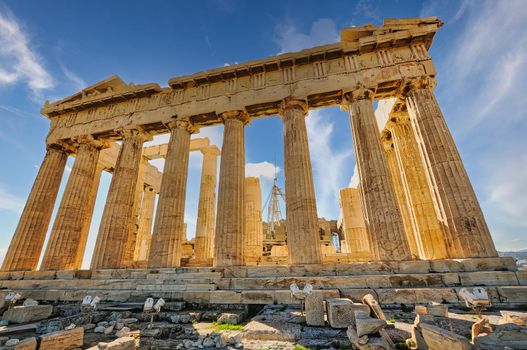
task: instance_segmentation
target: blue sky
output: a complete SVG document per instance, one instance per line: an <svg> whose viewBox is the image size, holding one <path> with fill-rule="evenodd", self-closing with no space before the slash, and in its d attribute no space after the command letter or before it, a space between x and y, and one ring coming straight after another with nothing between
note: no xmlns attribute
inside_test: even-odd
<svg viewBox="0 0 527 350"><path fill-rule="evenodd" d="M525 1L268 1L264 2L228 0L212 1L97 1L83 2L61 1L0 1L0 176L0 260L4 255L45 151L44 142L49 123L38 111L45 101L60 99L116 73L127 82L144 83L155 82L165 87L169 78L221 66L337 41L342 27L370 23L381 24L383 18L437 16L446 23L436 36L431 52L438 71L437 96L472 180L498 249L515 250L527 247L527 143L525 135L527 123L525 92L527 88L527 27L523 24L527 14ZM338 190L348 185L355 164L348 116L337 108L312 111L307 119L309 132L319 215L335 219L338 215ZM256 121L246 128L246 158L249 174L261 176L263 197L267 198L276 160L280 184L283 165L282 130L280 119L276 117ZM192 154L190 159L186 217L189 238L194 235L201 161L200 154ZM105 174L101 182L84 265L88 265L111 176ZM221 127L205 129L195 137L208 136L216 144L221 145ZM66 170L62 189L69 174Z"/></svg>

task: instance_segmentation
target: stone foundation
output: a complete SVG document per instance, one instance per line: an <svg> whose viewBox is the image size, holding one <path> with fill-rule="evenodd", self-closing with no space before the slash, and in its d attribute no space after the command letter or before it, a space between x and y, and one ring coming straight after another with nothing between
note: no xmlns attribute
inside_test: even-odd
<svg viewBox="0 0 527 350"><path fill-rule="evenodd" d="M527 281L525 271L517 271L513 258L480 258L452 260L375 262L330 264L317 264L301 266L250 266L215 268L208 267L157 269L95 270L18 272L0 272L0 286L5 294L11 290L36 300L65 301L79 301L86 295L98 295L105 301L143 301L147 297L160 297L170 300L180 300L197 303L226 304L294 304L300 302L291 298L289 287L294 282L301 286L310 283L327 297L346 297L356 300L369 293L377 297L381 304L413 304L433 301L450 304L461 304L462 300L457 293L462 287L485 286L494 304L527 304Z"/></svg>

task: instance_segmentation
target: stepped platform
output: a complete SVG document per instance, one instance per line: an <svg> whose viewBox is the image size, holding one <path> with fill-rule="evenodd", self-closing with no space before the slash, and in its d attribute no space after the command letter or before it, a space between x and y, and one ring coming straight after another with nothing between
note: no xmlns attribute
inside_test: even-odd
<svg viewBox="0 0 527 350"><path fill-rule="evenodd" d="M244 266L215 268L211 267L187 267L167 269L145 269L52 271L0 272L0 293L15 291L21 293L23 297L49 301L79 301L86 295L98 295L105 301L143 301L147 297L161 297L167 300L179 300L196 303L221 304L293 304L300 302L291 298L289 290L291 283L297 283L300 287L308 282L327 297L346 297L357 299L369 293L377 297L381 304L415 304L433 301L450 304L462 304L457 292L464 287L485 286L494 304L510 306L527 305L527 271L518 271L513 258L479 258L447 260L387 262L364 262L294 266Z"/></svg>

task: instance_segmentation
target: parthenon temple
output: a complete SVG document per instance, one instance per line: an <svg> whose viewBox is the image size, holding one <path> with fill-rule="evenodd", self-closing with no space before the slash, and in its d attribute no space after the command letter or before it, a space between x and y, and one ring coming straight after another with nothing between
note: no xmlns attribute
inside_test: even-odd
<svg viewBox="0 0 527 350"><path fill-rule="evenodd" d="M434 36L443 23L434 18L386 19L383 25L342 28L339 42L169 79L167 88L154 83L137 85L113 76L64 99L43 105L41 112L50 122L45 155L3 263L1 286L37 293L36 289L62 290L53 298L74 299L77 288L101 290L103 280L119 280L121 284L105 294L107 298L131 296L136 292L211 302L283 302L290 281L309 281L315 288L340 292L367 289L392 291L391 297L397 300L397 288L435 289L441 299L457 296L454 287L497 283L510 298L525 292L525 274L520 278L511 259L499 258L483 214L453 138L435 96L436 72L429 52ZM342 118L349 118L359 180L359 187L340 190L339 249L322 240L306 124L310 110L340 105ZM253 119L280 116L283 125L286 238L280 254L264 254L264 235L262 219L262 197L259 178L245 177L245 138L244 129ZM190 242L186 239L185 208L190 151L203 154L195 239ZM112 174L89 271L81 269L102 171ZM215 145L199 135L200 130L223 123L223 144ZM67 159L75 158L62 198L57 199ZM155 146L144 145L155 136L170 133L169 143ZM378 125L373 104L391 107L383 112L387 123ZM160 158L166 159L162 173L148 161ZM189 276L185 284L168 282L174 275ZM191 274L206 273L209 280L192 281ZM56 281L56 286L34 287L44 279ZM58 210L52 223L52 213L57 200ZM166 282L154 285L153 278ZM76 286L81 279L91 282ZM50 227L48 243L43 246Z"/></svg>

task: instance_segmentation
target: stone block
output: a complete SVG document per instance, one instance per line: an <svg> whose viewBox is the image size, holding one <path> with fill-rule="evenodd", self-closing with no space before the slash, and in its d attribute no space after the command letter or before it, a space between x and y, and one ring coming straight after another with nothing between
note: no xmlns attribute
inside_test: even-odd
<svg viewBox="0 0 527 350"><path fill-rule="evenodd" d="M301 304L301 300L296 299L292 297L290 290L275 290L274 293L274 303L279 304Z"/></svg>
<svg viewBox="0 0 527 350"><path fill-rule="evenodd" d="M500 312L502 316L505 323L513 323L520 326L527 326L527 312L511 311L501 310Z"/></svg>
<svg viewBox="0 0 527 350"><path fill-rule="evenodd" d="M494 257L492 258L476 258L464 259L460 260L464 267L464 271L475 271L516 271L517 267L514 258L510 257Z"/></svg>
<svg viewBox="0 0 527 350"><path fill-rule="evenodd" d="M375 291L372 289L363 289L360 288L356 289L340 289L341 297L346 298L348 298L355 302L361 301L363 297L369 294L373 295L375 298L377 297Z"/></svg>
<svg viewBox="0 0 527 350"><path fill-rule="evenodd" d="M426 274L430 272L431 268L430 261L426 260L411 260L409 261L403 261L397 262L398 266L396 270L398 274Z"/></svg>
<svg viewBox="0 0 527 350"><path fill-rule="evenodd" d="M520 285L527 285L527 271L517 271L516 274L519 284Z"/></svg>
<svg viewBox="0 0 527 350"><path fill-rule="evenodd" d="M115 350L135 350L136 348L135 339L132 337L122 337L108 343L98 343L102 346L96 346L88 348L87 350L98 350L102 349Z"/></svg>
<svg viewBox="0 0 527 350"><path fill-rule="evenodd" d="M60 271L56 271L56 278L59 280L70 280L75 279L76 270L60 270Z"/></svg>
<svg viewBox="0 0 527 350"><path fill-rule="evenodd" d="M500 297L501 301L509 303L527 303L527 286L513 286L509 287L497 287L497 291Z"/></svg>
<svg viewBox="0 0 527 350"><path fill-rule="evenodd" d="M464 267L462 262L456 260L450 259L443 259L439 260L430 260L430 271L433 272L439 273L450 272L459 272L464 271Z"/></svg>
<svg viewBox="0 0 527 350"><path fill-rule="evenodd" d="M301 334L301 327L300 325L283 322L268 322L253 320L244 326L244 333L243 337L246 339L257 340L291 341L294 341L300 338Z"/></svg>
<svg viewBox="0 0 527 350"><path fill-rule="evenodd" d="M472 349L471 345L467 339L462 336L452 332L433 325L422 323L420 324L421 332L422 336L429 350L442 350L446 349L451 350L470 350Z"/></svg>
<svg viewBox="0 0 527 350"><path fill-rule="evenodd" d="M364 350L384 350L388 349L383 339L379 337L368 337L366 344L362 339L364 339L359 337L355 329L351 326L349 326L346 332L348 338L355 349Z"/></svg>
<svg viewBox="0 0 527 350"><path fill-rule="evenodd" d="M37 339L34 337L30 337L32 338L27 338L22 340L15 345L14 349L17 350L36 350L37 348Z"/></svg>
<svg viewBox="0 0 527 350"><path fill-rule="evenodd" d="M527 349L527 327L519 326L515 324L507 324L503 325L498 325L494 327L494 332L490 333L491 334L477 336L474 340L475 345L482 349L492 350L513 349Z"/></svg>
<svg viewBox="0 0 527 350"><path fill-rule="evenodd" d="M305 313L306 321L307 325L312 326L325 326L325 314L324 301L321 295L311 293L306 296L305 301Z"/></svg>
<svg viewBox="0 0 527 350"><path fill-rule="evenodd" d="M379 303L384 305L393 304L415 304L432 302L443 303L458 303L459 300L454 289L450 288L409 288L405 289L377 289L376 292L378 296Z"/></svg>
<svg viewBox="0 0 527 350"><path fill-rule="evenodd" d="M272 290L260 290L256 291L242 291L241 296L242 294L242 303L247 304L272 304L274 299L274 294Z"/></svg>
<svg viewBox="0 0 527 350"><path fill-rule="evenodd" d="M210 303L213 304L237 304L242 302L242 294L241 292L229 291L218 290L213 292L212 291L210 298Z"/></svg>
<svg viewBox="0 0 527 350"><path fill-rule="evenodd" d="M354 325L355 321L355 317L354 312L357 310L361 310L369 314L371 309L366 305L357 303L353 303L350 299L344 298L330 298L326 300L328 324L333 328L346 328L351 325Z"/></svg>
<svg viewBox="0 0 527 350"><path fill-rule="evenodd" d="M369 314L361 310L357 310L353 313L355 313L355 329L356 327L358 337L361 337L365 335L369 336L378 333L379 331L387 326L387 321L379 319L370 317Z"/></svg>
<svg viewBox="0 0 527 350"><path fill-rule="evenodd" d="M53 306L49 305L38 305L34 306L15 306L8 310L4 313L2 319L10 322L17 323L23 323L41 320L48 318L52 315L53 310Z"/></svg>
<svg viewBox="0 0 527 350"><path fill-rule="evenodd" d="M52 280L56 278L56 271L25 271L23 279L26 280Z"/></svg>
<svg viewBox="0 0 527 350"><path fill-rule="evenodd" d="M518 280L514 272L504 271L481 271L479 272L465 272L459 274L461 283L461 285L466 286L511 286L518 285Z"/></svg>
<svg viewBox="0 0 527 350"><path fill-rule="evenodd" d="M78 327L71 330L66 330L45 334L40 337L40 350L53 350L57 349L66 350L82 348L83 343L84 331L84 327Z"/></svg>

